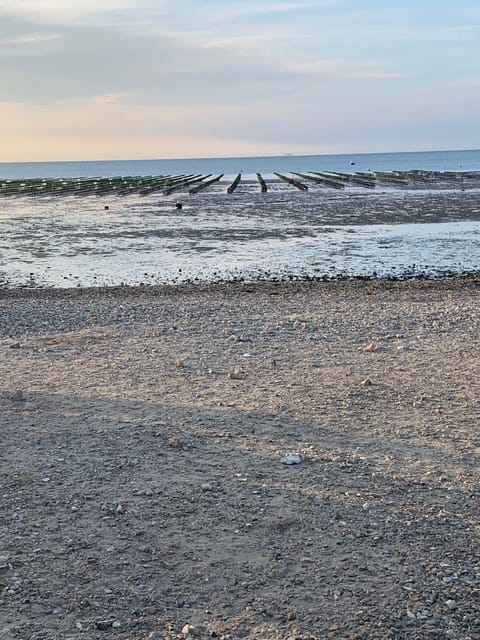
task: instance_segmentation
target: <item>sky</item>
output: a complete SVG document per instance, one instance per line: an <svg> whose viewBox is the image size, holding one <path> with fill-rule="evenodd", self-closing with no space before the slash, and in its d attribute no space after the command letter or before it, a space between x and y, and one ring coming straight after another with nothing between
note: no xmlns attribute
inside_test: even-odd
<svg viewBox="0 0 480 640"><path fill-rule="evenodd" d="M29 161L198 157L400 151L480 148L480 1L470 0L181 0L0 0L0 162Z"/></svg>

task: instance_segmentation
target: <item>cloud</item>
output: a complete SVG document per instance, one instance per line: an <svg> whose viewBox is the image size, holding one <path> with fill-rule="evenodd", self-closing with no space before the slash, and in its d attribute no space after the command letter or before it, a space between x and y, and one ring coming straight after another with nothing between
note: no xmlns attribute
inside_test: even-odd
<svg viewBox="0 0 480 640"><path fill-rule="evenodd" d="M2 147L15 148L13 131L19 144L47 150L51 138L51 154L74 147L85 156L118 157L129 155L197 155L207 139L212 141L209 154L221 153L229 140L241 154L251 144L251 152L316 151L367 146L369 139L388 149L412 138L407 134L424 126L441 141L446 126L466 130L462 117L474 131L478 108L479 53L478 24L464 12L451 24L441 21L437 11L428 21L425 7L399 11L370 0L360 4L351 0L270 0L247 1L207 0L203 2L163 0L0 0L0 109L3 115ZM181 146L191 139L191 153ZM183 150L175 153L175 138ZM144 151L133 153L135 142Z"/></svg>
<svg viewBox="0 0 480 640"><path fill-rule="evenodd" d="M7 12L13 15L26 16L29 20L59 24L76 21L80 18L87 16L103 14L113 10L123 10L132 7L132 0L103 0L99 3L98 0L14 0L14 4L10 1L4 1L0 0L0 12Z"/></svg>

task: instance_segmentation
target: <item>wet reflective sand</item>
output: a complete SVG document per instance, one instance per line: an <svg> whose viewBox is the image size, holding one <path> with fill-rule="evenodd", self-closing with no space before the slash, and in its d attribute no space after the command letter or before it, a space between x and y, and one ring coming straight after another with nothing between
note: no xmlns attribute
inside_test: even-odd
<svg viewBox="0 0 480 640"><path fill-rule="evenodd" d="M270 181L268 194L261 194L257 180L243 180L233 195L225 193L230 179L224 179L203 192L190 195L186 193L116 196L13 197L0 199L0 283L4 286L51 286L55 287L178 282L194 279L205 281L227 280L232 278L259 279L274 277L400 275L407 273L439 274L445 272L461 273L480 269L480 190L474 186L452 183L414 185L410 188L380 185L374 190L352 186L342 191L312 186L308 192L299 191L285 183ZM174 207L179 200L183 209Z"/></svg>

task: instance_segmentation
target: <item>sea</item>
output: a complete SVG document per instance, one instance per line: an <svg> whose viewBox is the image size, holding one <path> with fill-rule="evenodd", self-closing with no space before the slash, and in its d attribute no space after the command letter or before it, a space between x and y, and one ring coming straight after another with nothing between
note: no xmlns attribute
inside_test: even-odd
<svg viewBox="0 0 480 640"><path fill-rule="evenodd" d="M480 272L480 172L480 150L440 151L366 154L250 157L18 163L0 163L0 184L15 180L184 175L223 176L202 192L190 194L188 188L166 195L160 191L147 194L53 195L0 195L0 288L52 288L170 284L193 282L247 281L315 278L374 277L401 278L451 276ZM418 171L420 176L401 184L380 182L372 189L353 183L341 191L308 181L309 191L301 191L290 183L280 180L276 174L307 182L296 175L315 172L357 173ZM261 193L256 175L260 172L269 187L267 193ZM234 193L227 193L227 188L238 173L242 178ZM437 180L435 172L442 172L447 176Z"/></svg>

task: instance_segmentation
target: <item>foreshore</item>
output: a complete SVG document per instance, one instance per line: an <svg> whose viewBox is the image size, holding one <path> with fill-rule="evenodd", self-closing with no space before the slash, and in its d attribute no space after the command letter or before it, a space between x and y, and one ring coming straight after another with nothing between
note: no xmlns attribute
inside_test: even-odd
<svg viewBox="0 0 480 640"><path fill-rule="evenodd" d="M1 456L0 479L0 638L25 640L228 638L232 640L452 638L480 638L480 510L479 506L480 456L480 278L392 281L386 280L129 287L56 290L1 290L0 295Z"/></svg>

